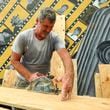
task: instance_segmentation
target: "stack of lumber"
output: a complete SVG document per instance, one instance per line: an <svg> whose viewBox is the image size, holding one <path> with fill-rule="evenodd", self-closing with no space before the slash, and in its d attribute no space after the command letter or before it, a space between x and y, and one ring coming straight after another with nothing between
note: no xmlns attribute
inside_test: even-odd
<svg viewBox="0 0 110 110"><path fill-rule="evenodd" d="M99 64L99 73L96 73L95 76L95 83L96 95L97 97L110 98L110 65L108 64Z"/></svg>
<svg viewBox="0 0 110 110"><path fill-rule="evenodd" d="M71 100L65 101L60 101L60 95L54 95L38 93L33 92L25 90L17 89L12 88L0 87L0 104L2 104L7 105L24 109L29 110L110 110L110 99L106 98L98 98L86 96L73 96Z"/></svg>

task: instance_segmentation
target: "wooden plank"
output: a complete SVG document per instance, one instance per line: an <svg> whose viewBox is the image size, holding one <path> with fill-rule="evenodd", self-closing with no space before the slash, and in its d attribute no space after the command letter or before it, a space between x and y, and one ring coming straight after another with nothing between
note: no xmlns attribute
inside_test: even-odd
<svg viewBox="0 0 110 110"><path fill-rule="evenodd" d="M29 110L82 110L110 110L110 99L106 98L98 98L86 96L76 96L72 97L72 99L68 101L60 101L60 95L53 95L37 93L25 90L19 89L10 88L0 87L0 104L2 104L7 105L24 109Z"/></svg>
<svg viewBox="0 0 110 110"><path fill-rule="evenodd" d="M14 70L9 69L11 70L6 69L4 74L3 79L2 86L7 87L15 87L15 84L17 80L17 72L18 71Z"/></svg>
<svg viewBox="0 0 110 110"><path fill-rule="evenodd" d="M0 110L10 110L2 107L0 107Z"/></svg>
<svg viewBox="0 0 110 110"><path fill-rule="evenodd" d="M73 90L73 94L76 95L77 95L77 59L73 59L72 62L73 60L74 70L74 79Z"/></svg>
<svg viewBox="0 0 110 110"><path fill-rule="evenodd" d="M110 65L108 64L100 64L99 66L99 70L101 83L102 95L103 97L110 98Z"/></svg>
<svg viewBox="0 0 110 110"><path fill-rule="evenodd" d="M96 97L102 97L101 82L100 81L100 73L96 73L94 77L95 79L95 89Z"/></svg>

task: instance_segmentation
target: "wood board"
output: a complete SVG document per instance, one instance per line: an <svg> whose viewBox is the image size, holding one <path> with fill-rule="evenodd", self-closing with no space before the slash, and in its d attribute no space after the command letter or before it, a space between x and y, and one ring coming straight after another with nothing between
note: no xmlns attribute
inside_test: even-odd
<svg viewBox="0 0 110 110"><path fill-rule="evenodd" d="M95 73L94 80L95 78L95 89L96 97L102 97L102 93L101 84L100 77L100 73Z"/></svg>
<svg viewBox="0 0 110 110"><path fill-rule="evenodd" d="M52 56L51 63L51 70L50 70L52 74L56 76L57 77L63 74L64 74L64 69L63 62L62 62L60 57L59 56L56 51L55 51ZM57 17L56 22L54 26L53 31L58 34L60 38L64 41L65 37L65 16L63 15L57 15Z"/></svg>
<svg viewBox="0 0 110 110"><path fill-rule="evenodd" d="M77 59L73 59L72 61L74 66L74 80L73 84L74 82L73 87L73 91L72 91L74 95L77 95Z"/></svg>
<svg viewBox="0 0 110 110"><path fill-rule="evenodd" d="M110 65L108 64L100 64L99 67L100 78L101 86L102 93L102 97L110 98Z"/></svg>
<svg viewBox="0 0 110 110"><path fill-rule="evenodd" d="M37 93L25 90L17 89L12 88L0 87L0 104L2 104L16 107L21 108L28 110L110 110L110 99L105 98L101 99L103 98L98 98L86 96L73 96L71 100L67 101L60 101L60 96L54 95L45 94Z"/></svg>
<svg viewBox="0 0 110 110"><path fill-rule="evenodd" d="M3 77L2 86L7 87L15 87L15 86L17 79L17 71L16 70L8 69L10 70L6 69Z"/></svg>
<svg viewBox="0 0 110 110"><path fill-rule="evenodd" d="M10 110L2 107L0 107L0 110Z"/></svg>

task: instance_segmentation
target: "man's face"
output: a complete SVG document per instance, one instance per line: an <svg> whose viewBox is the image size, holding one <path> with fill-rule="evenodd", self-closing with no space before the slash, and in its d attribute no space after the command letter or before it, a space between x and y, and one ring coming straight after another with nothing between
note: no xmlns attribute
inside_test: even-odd
<svg viewBox="0 0 110 110"><path fill-rule="evenodd" d="M51 31L53 27L55 22L51 22L47 19L43 20L42 22L38 20L37 23L37 32L38 36L37 36L39 40L42 40L46 38L47 36Z"/></svg>

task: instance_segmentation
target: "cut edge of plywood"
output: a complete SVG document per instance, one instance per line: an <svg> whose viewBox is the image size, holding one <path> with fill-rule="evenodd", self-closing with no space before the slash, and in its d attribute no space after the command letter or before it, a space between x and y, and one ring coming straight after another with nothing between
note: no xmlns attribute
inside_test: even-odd
<svg viewBox="0 0 110 110"><path fill-rule="evenodd" d="M77 59L73 59L72 62L73 60L74 72L74 81L73 84L74 82L73 87L73 91L72 91L74 95L77 95Z"/></svg>
<svg viewBox="0 0 110 110"><path fill-rule="evenodd" d="M102 97L102 93L100 80L100 73L96 73L94 77L95 79L95 91L96 97Z"/></svg>

